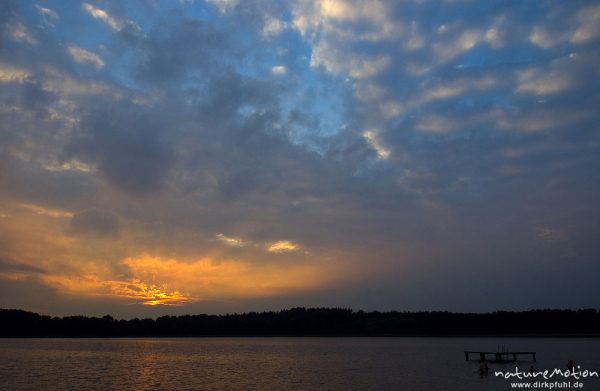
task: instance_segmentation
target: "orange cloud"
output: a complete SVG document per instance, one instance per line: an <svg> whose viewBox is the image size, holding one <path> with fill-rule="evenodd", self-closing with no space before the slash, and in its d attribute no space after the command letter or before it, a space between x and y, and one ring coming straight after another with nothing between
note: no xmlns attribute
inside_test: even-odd
<svg viewBox="0 0 600 391"><path fill-rule="evenodd" d="M285 240L281 240L273 243L269 246L268 246L267 250L270 252L277 253L281 253L286 252L295 251L299 249L299 245L293 242Z"/></svg>
<svg viewBox="0 0 600 391"><path fill-rule="evenodd" d="M223 243L229 246L236 247L241 247L246 246L247 242L239 238L226 236L226 235L220 233L216 235L216 238Z"/></svg>
<svg viewBox="0 0 600 391"><path fill-rule="evenodd" d="M88 273L84 275L45 275L42 280L64 293L80 296L94 296L111 297L115 299L147 305L182 305L206 299L237 299L270 296L309 289L327 282L325 275L316 265L258 265L238 260L228 260L218 261L208 258L204 258L189 262L173 259L168 259L147 255L123 259L121 263L129 268L131 278L119 279L112 277L110 270L91 264L87 265Z"/></svg>
<svg viewBox="0 0 600 391"><path fill-rule="evenodd" d="M258 264L240 260L221 260L217 261L210 258L204 258L189 262L144 255L136 258L128 258L122 261L131 271L133 275L145 281L160 282L188 292L197 297L206 298L259 297L306 289L325 282L323 274L316 265L306 264Z"/></svg>
<svg viewBox="0 0 600 391"><path fill-rule="evenodd" d="M57 288L64 293L80 296L94 296L109 297L151 306L158 305L181 305L197 301L194 297L184 294L176 290L168 290L165 286L150 284L135 278L123 280L105 280L93 275L81 276L71 276L49 275L42 278L46 283Z"/></svg>

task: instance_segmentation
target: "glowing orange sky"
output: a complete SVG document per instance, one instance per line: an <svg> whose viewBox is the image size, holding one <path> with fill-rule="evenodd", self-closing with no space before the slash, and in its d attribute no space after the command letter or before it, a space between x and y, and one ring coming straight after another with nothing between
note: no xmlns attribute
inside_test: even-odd
<svg viewBox="0 0 600 391"><path fill-rule="evenodd" d="M289 240L261 243L217 234L210 240L214 247L207 249L208 256L200 258L154 256L145 252L121 258L121 254L136 253L135 246L128 242L141 233L122 231L119 239L110 241L110 245L102 238L98 239L91 236L74 236L69 233L69 223L73 214L67 211L47 208L31 204L9 204L4 208L0 226L13 235L11 250L31 262L31 266L42 270L16 270L0 272L0 277L12 280L24 280L34 277L65 295L72 295L79 298L102 298L151 306L158 305L180 306L205 300L233 300L268 297L309 291L340 279L343 275L332 262L325 262L309 252L299 244ZM218 247L225 249L230 247L239 249L243 252L234 258L224 258ZM269 262L256 262L255 256L270 258Z"/></svg>

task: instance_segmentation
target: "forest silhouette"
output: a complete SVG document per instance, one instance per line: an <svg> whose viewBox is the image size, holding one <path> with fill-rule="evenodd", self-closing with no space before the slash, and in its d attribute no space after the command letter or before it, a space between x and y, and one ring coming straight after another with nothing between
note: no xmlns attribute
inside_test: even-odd
<svg viewBox="0 0 600 391"><path fill-rule="evenodd" d="M51 317L22 310L0 309L0 337L151 337L222 336L476 336L487 335L510 336L600 336L600 312L594 309L576 310L533 310L521 312L500 311L491 313L411 312L367 312L341 308L293 308L274 312L251 312L242 314L163 316L156 318L118 320L109 315L98 317L75 316Z"/></svg>

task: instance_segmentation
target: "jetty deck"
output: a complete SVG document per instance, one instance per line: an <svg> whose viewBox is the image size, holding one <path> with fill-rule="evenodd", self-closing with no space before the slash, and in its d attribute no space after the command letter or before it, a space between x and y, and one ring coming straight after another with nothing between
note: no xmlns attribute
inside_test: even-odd
<svg viewBox="0 0 600 391"><path fill-rule="evenodd" d="M513 361L514 362L518 361L519 356L530 356L532 361L536 363L536 352L523 352L517 351L513 352L507 351L497 352L475 351L465 351L465 358L467 362L471 359L471 355L475 355L475 359L484 362L488 361L501 362Z"/></svg>

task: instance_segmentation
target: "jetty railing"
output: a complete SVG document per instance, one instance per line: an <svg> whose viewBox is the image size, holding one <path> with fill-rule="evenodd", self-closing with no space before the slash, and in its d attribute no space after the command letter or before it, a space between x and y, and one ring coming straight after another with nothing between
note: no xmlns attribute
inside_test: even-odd
<svg viewBox="0 0 600 391"><path fill-rule="evenodd" d="M496 352L474 351L465 351L465 357L466 361L470 360L471 355L475 355L475 356L480 362L491 361L501 362L504 361L512 361L517 362L519 356L531 356L532 361L536 363L536 352ZM492 359L490 360L488 358L489 355Z"/></svg>

